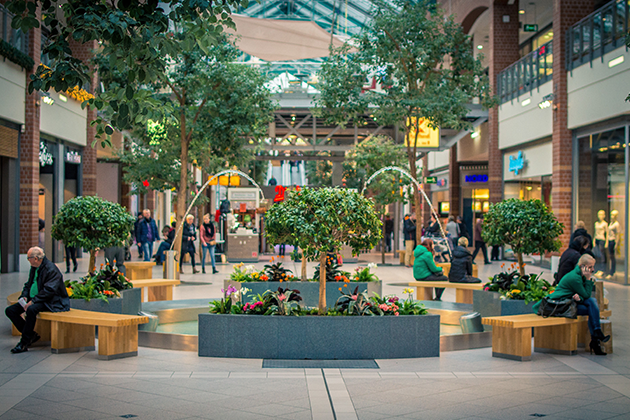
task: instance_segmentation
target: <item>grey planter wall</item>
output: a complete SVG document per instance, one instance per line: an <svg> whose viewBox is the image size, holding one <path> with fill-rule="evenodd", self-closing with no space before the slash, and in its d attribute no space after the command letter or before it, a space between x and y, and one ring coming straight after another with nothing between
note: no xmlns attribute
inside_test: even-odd
<svg viewBox="0 0 630 420"><path fill-rule="evenodd" d="M358 359L439 357L439 329L440 315L405 316L328 317L312 316L293 317L289 316L226 315L204 313L199 315L198 355L208 357L294 359Z"/></svg>
<svg viewBox="0 0 630 420"><path fill-rule="evenodd" d="M142 303L141 300L141 288L134 288L122 291L121 292L121 298L108 298L108 303L97 299L93 299L88 302L83 299L70 299L70 304L71 308L76 309L110 313L114 313L132 315L137 315L141 310Z"/></svg>
<svg viewBox="0 0 630 420"><path fill-rule="evenodd" d="M280 286L284 289L288 288L294 290L299 290L303 300L300 306L314 307L318 307L319 297L319 282L304 282L300 281L282 282L252 282L242 283L229 280L224 280L224 288L227 289L230 285L239 290L244 287L250 290L243 298L243 303L252 301L258 294L262 295L265 291L269 290L276 291ZM356 287L359 286L359 292L367 291L370 297L374 292L382 296L382 281L375 282L352 282L348 283L338 282L326 282L326 297L327 307L333 307L336 301L341 295L339 288L343 288L347 292L353 292ZM346 289L342 286L347 283Z"/></svg>
<svg viewBox="0 0 630 420"><path fill-rule="evenodd" d="M501 294L497 292L491 292L480 290L473 290L473 311L480 313L482 317L500 316L504 316L525 314L529 314L533 313L532 307L535 302L531 302L526 305L524 300L501 300Z"/></svg>

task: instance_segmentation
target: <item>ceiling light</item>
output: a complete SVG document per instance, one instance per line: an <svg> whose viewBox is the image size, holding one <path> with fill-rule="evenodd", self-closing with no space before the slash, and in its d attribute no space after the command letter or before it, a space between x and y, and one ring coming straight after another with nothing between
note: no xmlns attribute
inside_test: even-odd
<svg viewBox="0 0 630 420"><path fill-rule="evenodd" d="M61 94L58 95L60 100L63 102L67 102L67 97L65 95Z"/></svg>
<svg viewBox="0 0 630 420"><path fill-rule="evenodd" d="M608 63L608 67L611 68L620 64L624 62L624 57L623 55L609 61Z"/></svg>
<svg viewBox="0 0 630 420"><path fill-rule="evenodd" d="M477 138L478 136L479 138L479 132L474 131L476 132L471 133L470 137L473 139Z"/></svg>
<svg viewBox="0 0 630 420"><path fill-rule="evenodd" d="M477 49L481 50L482 48L483 50L483 47L480 43L478 46L477 44Z"/></svg>
<svg viewBox="0 0 630 420"><path fill-rule="evenodd" d="M530 104L531 103L531 99L529 98L527 99L526 99L520 104L524 107Z"/></svg>
<svg viewBox="0 0 630 420"><path fill-rule="evenodd" d="M524 15L525 14L525 10L521 9L520 11L519 9L519 14Z"/></svg>

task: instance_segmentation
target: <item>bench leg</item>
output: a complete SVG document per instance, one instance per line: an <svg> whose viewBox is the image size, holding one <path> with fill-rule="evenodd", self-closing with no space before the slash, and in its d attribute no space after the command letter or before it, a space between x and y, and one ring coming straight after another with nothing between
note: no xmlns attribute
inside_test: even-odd
<svg viewBox="0 0 630 420"><path fill-rule="evenodd" d="M138 352L138 326L135 325L120 327L99 327L99 335L98 358L104 360L109 360L127 357L137 356Z"/></svg>
<svg viewBox="0 0 630 420"><path fill-rule="evenodd" d="M534 351L539 352L553 353L573 355L577 354L578 332L578 323L571 323L571 324L551 326L549 327L534 327Z"/></svg>
<svg viewBox="0 0 630 420"><path fill-rule="evenodd" d="M417 287L417 295L416 299L419 300L432 300L433 298L433 287Z"/></svg>
<svg viewBox="0 0 630 420"><path fill-rule="evenodd" d="M493 357L503 358L521 361L527 361L531 360L531 328L522 328L518 329L495 326L493 326L492 335L492 353Z"/></svg>
<svg viewBox="0 0 630 420"><path fill-rule="evenodd" d="M51 352L57 354L62 353L86 351L91 351L95 349L95 327L92 325L82 325L72 324L55 321L50 321L51 327L50 331L51 337Z"/></svg>
<svg viewBox="0 0 630 420"><path fill-rule="evenodd" d="M456 302L459 303L473 304L473 292L472 290L468 290L456 289Z"/></svg>
<svg viewBox="0 0 630 420"><path fill-rule="evenodd" d="M588 344L590 341L590 333L588 329L588 324L586 320L584 320L578 323L578 337L577 342L578 347L585 347L588 351Z"/></svg>
<svg viewBox="0 0 630 420"><path fill-rule="evenodd" d="M158 301L173 300L173 286L154 286L148 288L148 301L150 302L154 301Z"/></svg>

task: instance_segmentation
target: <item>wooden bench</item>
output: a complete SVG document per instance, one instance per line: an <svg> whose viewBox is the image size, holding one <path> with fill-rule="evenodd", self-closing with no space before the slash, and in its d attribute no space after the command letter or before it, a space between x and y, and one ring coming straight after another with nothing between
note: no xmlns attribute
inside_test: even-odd
<svg viewBox="0 0 630 420"><path fill-rule="evenodd" d="M454 283L446 281L414 281L412 282L390 284L394 286L411 287L416 287L417 289L416 300L433 300L433 290L435 287L456 289L456 302L472 304L473 302L473 290L482 290L483 286L483 283Z"/></svg>
<svg viewBox="0 0 630 420"><path fill-rule="evenodd" d="M126 357L136 356L138 348L138 325L148 323L149 319L145 316L126 315L106 313L72 309L66 312L41 312L38 316L38 324L40 320L50 322L50 330L51 352L56 354L63 353L95 350L95 326L99 326L98 351L98 359L108 360Z"/></svg>
<svg viewBox="0 0 630 420"><path fill-rule="evenodd" d="M130 280L134 288L142 288L142 296L141 301L145 302L145 288L148 288L148 301L150 302L154 301L173 300L173 288L181 283L179 280L171 279L139 279L137 280Z"/></svg>
<svg viewBox="0 0 630 420"><path fill-rule="evenodd" d="M126 271L126 275L129 280L144 279L152 279L152 272L153 266L156 266L155 262L147 261L142 261L140 262L126 262L125 265Z"/></svg>
<svg viewBox="0 0 630 420"><path fill-rule="evenodd" d="M436 263L436 266L442 268L443 272L444 275L448 277L450 270L451 264L452 263L449 262L445 263ZM478 278L478 267L475 263L472 266L472 276ZM486 283L484 282L482 281L482 283Z"/></svg>
<svg viewBox="0 0 630 420"><path fill-rule="evenodd" d="M405 257L406 251L404 250L397 250L396 252L399 256L400 261L400 265L405 265ZM411 265L413 265L415 260L413 253L412 251L411 260Z"/></svg>
<svg viewBox="0 0 630 420"><path fill-rule="evenodd" d="M492 356L522 361L531 360L531 351L532 327L534 330L534 351L541 352L556 353L573 355L577 353L579 331L587 324L587 317L581 315L576 319L554 317L544 318L535 314L526 314L509 316L487 317L482 319L482 324L492 326ZM601 315L605 317L610 316L610 311L602 311Z"/></svg>

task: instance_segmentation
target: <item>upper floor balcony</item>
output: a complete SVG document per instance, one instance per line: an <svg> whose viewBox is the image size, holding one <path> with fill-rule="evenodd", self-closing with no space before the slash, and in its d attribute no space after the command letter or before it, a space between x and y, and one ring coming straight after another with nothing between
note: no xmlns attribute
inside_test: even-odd
<svg viewBox="0 0 630 420"><path fill-rule="evenodd" d="M499 73L497 84L497 93L500 98L501 104L507 102L525 93L537 88L551 79L553 72L553 41L550 41L525 56Z"/></svg>

